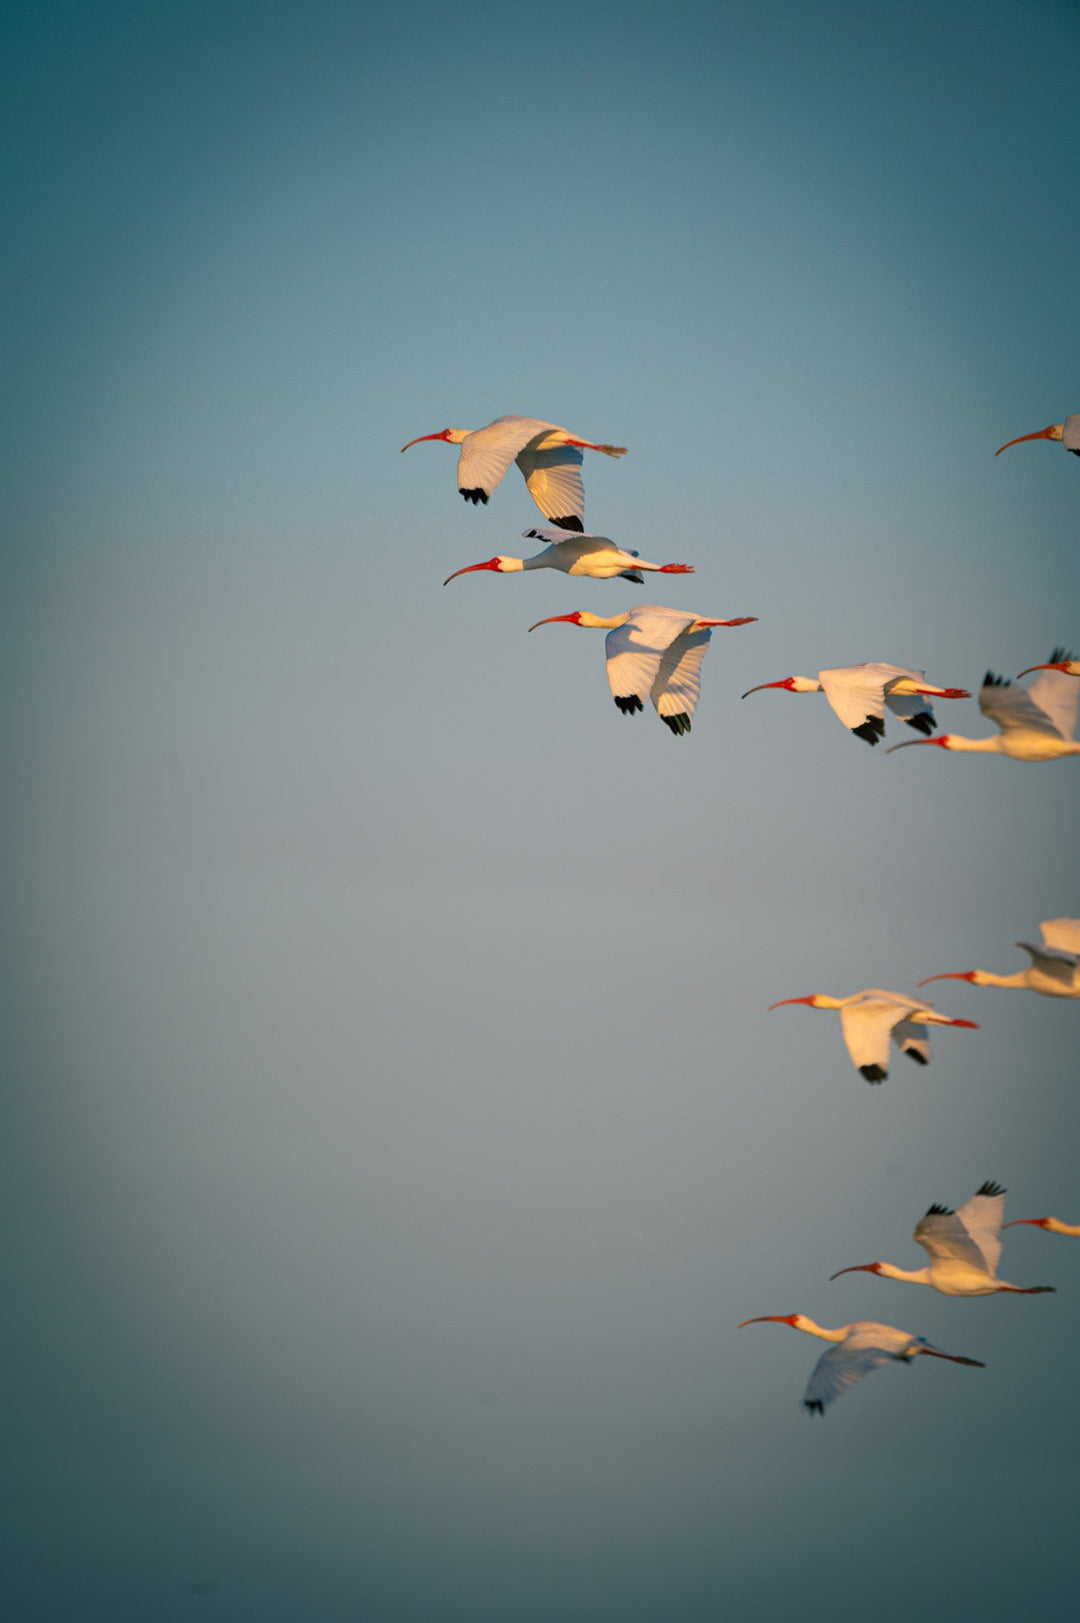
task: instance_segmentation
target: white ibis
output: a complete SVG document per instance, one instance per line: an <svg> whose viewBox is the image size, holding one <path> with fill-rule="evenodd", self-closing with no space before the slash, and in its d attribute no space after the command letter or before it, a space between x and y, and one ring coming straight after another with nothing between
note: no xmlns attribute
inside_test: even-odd
<svg viewBox="0 0 1080 1623"><path fill-rule="evenodd" d="M850 667L821 670L816 679L794 676L754 687L742 696L768 688L778 688L797 693L823 691L832 709L844 726L872 746L885 734L884 713L885 706L916 730L929 736L936 724L931 704L920 702L924 697L967 698L971 693L957 688L943 688L925 684L925 672L883 663L865 663Z"/></svg>
<svg viewBox="0 0 1080 1623"><path fill-rule="evenodd" d="M949 1296L983 1296L996 1293L1038 1294L1055 1291L1053 1286L1019 1287L999 1279L997 1272L1002 1248L1000 1237L1005 1209L1005 1190L994 1182L985 1182L971 1199L957 1210L934 1203L915 1227L913 1238L930 1256L929 1266L908 1271L880 1261L839 1270L831 1279L852 1271L867 1271L886 1278L927 1285Z"/></svg>
<svg viewBox="0 0 1080 1623"><path fill-rule="evenodd" d="M1055 1217L1050 1216L1032 1219L1013 1220L1004 1227L1025 1225L1038 1226L1048 1232L1071 1236L1080 1236L1080 1224L1074 1225L1067 1224Z"/></svg>
<svg viewBox="0 0 1080 1623"><path fill-rule="evenodd" d="M512 415L499 417L485 427L474 431L452 428L412 440L401 451L423 441L436 440L461 446L458 464L458 488L465 501L486 504L514 460L522 472L532 498L544 516L563 529L581 533L584 529L584 490L580 472L583 449L590 449L615 458L626 454L626 448L591 442L557 425L528 417Z"/></svg>
<svg viewBox="0 0 1080 1623"><path fill-rule="evenodd" d="M643 585L642 571L681 574L694 573L694 566L683 564L658 565L641 559L636 551L623 550L606 537L580 534L574 530L533 528L523 532L523 537L537 539L548 543L544 551L526 559L498 555L492 559L456 570L443 584L464 573L478 571L513 572L551 568L573 576L609 579L618 576Z"/></svg>
<svg viewBox="0 0 1080 1623"><path fill-rule="evenodd" d="M920 986L939 979L958 979L980 986L1028 989L1048 997L1080 998L1080 919L1062 918L1040 923L1041 944L1020 941L1015 944L1031 956L1032 962L1030 966L1011 975L1001 976L985 971L949 972L927 977Z"/></svg>
<svg viewBox="0 0 1080 1623"><path fill-rule="evenodd" d="M843 1037L854 1066L868 1083L879 1083L887 1079L890 1038L900 1050L917 1063L925 1066L930 1060L929 1038L915 1028L936 1025L977 1029L976 1023L961 1019L952 1019L938 1012L928 1003L896 993L879 989L867 989L842 998L821 994L782 1000L768 1007L770 1011L780 1006L802 1004L817 1009L839 1010L841 1017Z"/></svg>
<svg viewBox="0 0 1080 1623"><path fill-rule="evenodd" d="M1080 660L1074 659L1066 650L1058 648L1053 651L1050 662L1032 666L1019 673L1019 678L1036 670L1055 670L1074 677L1080 677Z"/></svg>
<svg viewBox="0 0 1080 1623"><path fill-rule="evenodd" d="M801 1404L809 1414L823 1414L826 1407L873 1370L891 1361L908 1362L920 1355L927 1355L974 1367L986 1367L981 1361L946 1353L921 1338L903 1330L871 1321L857 1321L836 1329L823 1328L806 1315L796 1314L763 1316L744 1321L737 1328L760 1322L779 1322L835 1344L819 1360L812 1373Z"/></svg>
<svg viewBox="0 0 1080 1623"><path fill-rule="evenodd" d="M1080 754L1080 745L1074 738L1080 706L1080 685L1060 669L1060 661L1047 668L1027 689L1014 686L1011 682L988 671L978 697L979 708L999 729L999 733L983 738L971 738L950 734L893 745L888 754L906 747L932 745L959 752L997 753L1022 762L1042 762Z"/></svg>
<svg viewBox="0 0 1080 1623"><path fill-rule="evenodd" d="M529 632L546 623L564 622L588 628L607 629L606 650L608 680L616 706L624 715L643 711L645 695L650 698L661 720L676 736L689 732L700 692L700 670L714 627L735 627L754 622L757 618L705 619L683 611L651 604L641 605L614 617L602 617L583 611L549 617L530 626Z"/></svg>
<svg viewBox="0 0 1080 1623"><path fill-rule="evenodd" d="M998 448L994 455L1000 455L1003 450L1013 445L1031 440L1042 439L1063 442L1064 448L1080 457L1080 413L1068 416L1062 424L1051 425L1043 430L1020 436Z"/></svg>

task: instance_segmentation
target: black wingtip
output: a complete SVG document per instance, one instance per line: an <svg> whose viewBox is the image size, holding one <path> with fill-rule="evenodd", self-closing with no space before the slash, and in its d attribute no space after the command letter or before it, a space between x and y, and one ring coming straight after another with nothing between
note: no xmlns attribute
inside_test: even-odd
<svg viewBox="0 0 1080 1623"><path fill-rule="evenodd" d="M988 669L984 678L983 687L993 687L1004 688L1012 685L1010 680L996 675Z"/></svg>
<svg viewBox="0 0 1080 1623"><path fill-rule="evenodd" d="M640 571L636 570L627 570L621 572L620 577L635 584L640 585L644 585L644 578Z"/></svg>
<svg viewBox="0 0 1080 1623"><path fill-rule="evenodd" d="M551 518L550 522L553 526L583 534L584 529L582 520L575 514Z"/></svg>
<svg viewBox="0 0 1080 1623"><path fill-rule="evenodd" d="M643 703L639 696L635 695L623 696L615 695L614 700L615 704L623 714L634 714L643 710Z"/></svg>
<svg viewBox="0 0 1080 1623"><path fill-rule="evenodd" d="M808 1414L812 1415L816 1414L822 1416L824 1412L824 1403L818 1400L804 1400L803 1407Z"/></svg>
<svg viewBox="0 0 1080 1623"><path fill-rule="evenodd" d="M858 1067L860 1073L868 1083L876 1084L884 1081L887 1077L887 1071L877 1064L871 1064Z"/></svg>
<svg viewBox="0 0 1080 1623"><path fill-rule="evenodd" d="M691 732L691 721L689 715L685 713L680 713L676 715L665 715L660 718L675 736Z"/></svg>
<svg viewBox="0 0 1080 1623"><path fill-rule="evenodd" d="M878 717L868 715L865 722L851 729L854 734L863 739L870 745L875 745L884 734L885 729L883 719Z"/></svg>
<svg viewBox="0 0 1080 1623"><path fill-rule="evenodd" d="M482 503L486 505L489 500L489 493L480 487L469 489L461 489L460 493L465 501L470 501L475 505Z"/></svg>
<svg viewBox="0 0 1080 1623"><path fill-rule="evenodd" d="M913 1048L903 1050L908 1058L914 1062L922 1066L926 1066L928 1062L927 1058L917 1050Z"/></svg>
<svg viewBox="0 0 1080 1623"><path fill-rule="evenodd" d="M954 1209L935 1203L929 1207L925 1215L926 1217L937 1215L955 1215Z"/></svg>
<svg viewBox="0 0 1080 1623"><path fill-rule="evenodd" d="M994 1181L990 1180L984 1182L976 1192L976 1196L981 1196L994 1197L1003 1195L1007 1192L1005 1187L1001 1186Z"/></svg>
<svg viewBox="0 0 1080 1623"><path fill-rule="evenodd" d="M927 712L922 712L912 717L907 719L907 724L915 730L928 737L933 733L937 724L934 718Z"/></svg>

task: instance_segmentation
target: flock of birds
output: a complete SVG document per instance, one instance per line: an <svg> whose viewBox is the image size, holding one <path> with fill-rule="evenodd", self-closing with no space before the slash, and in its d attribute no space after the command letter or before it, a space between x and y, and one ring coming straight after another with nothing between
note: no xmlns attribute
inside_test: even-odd
<svg viewBox="0 0 1080 1623"><path fill-rule="evenodd" d="M978 697L979 709L999 730L986 738L937 735L932 699L970 699L968 690L927 684L924 671L870 662L756 685L742 696L773 687L795 693L822 692L844 727L873 747L884 736L886 710L924 736L893 745L889 751L917 745L1000 754L1027 763L1080 754L1075 736L1080 708L1080 660L1056 648L1049 661L1029 667L1017 677L1041 673L1026 689L988 670ZM473 571L514 572L550 568L572 576L644 582L644 574L693 574L693 565L651 563L584 528L583 451L621 457L626 448L590 441L546 420L505 415L476 431L450 428L408 442L440 441L459 446L458 488L465 501L485 505L514 462L549 527L525 530L524 538L544 542L544 550L526 559L500 555L455 571L443 583ZM700 674L713 629L740 627L757 617L711 618L648 603L607 618L580 610L540 620L530 627L559 622L606 630L607 677L615 704L624 715L642 711L647 698L675 737L690 731L700 693ZM928 1266L910 1271L879 1261L848 1267L831 1276L860 1271L931 1287L949 1296L1045 1293L1054 1286L1014 1286L998 1276L1004 1226L1035 1225L1051 1233L1080 1236L1080 1227L1049 1216L1004 1222L1005 1189L988 1181L958 1210L934 1204L915 1226L913 1238L929 1256ZM781 1000L769 1008L795 1004L838 1011L850 1060L868 1083L887 1078L891 1043L919 1065L930 1063L928 1026L975 1028L975 1022L944 1016L922 999L879 989L867 989L840 998L819 993ZM801 1313L750 1318L739 1325L778 1321L832 1344L816 1364L803 1397L804 1409L818 1414L865 1375L890 1361L909 1362L921 1354L982 1368L981 1361L948 1353L902 1329L862 1320L829 1330ZM922 980L960 979L973 985L1027 989L1049 997L1080 998L1080 918L1043 921L1041 943L1017 942L1031 957L1031 965L1007 976L980 970L944 972ZM1052 439L1080 457L1079 412L1045 429L1008 442L994 454L1027 440Z"/></svg>

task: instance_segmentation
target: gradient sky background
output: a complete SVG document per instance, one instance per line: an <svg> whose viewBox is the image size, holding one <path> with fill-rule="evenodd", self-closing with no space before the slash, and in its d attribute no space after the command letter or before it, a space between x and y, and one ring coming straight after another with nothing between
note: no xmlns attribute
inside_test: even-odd
<svg viewBox="0 0 1080 1623"><path fill-rule="evenodd" d="M1057 446L994 447L1080 409L1075 150L1080 8L1050 3L420 6L59 3L10 7L0 114L6 142L2 559L7 1124L5 1133L8 1597L20 1620L450 1623L691 1623L711 1619L1073 1616L1080 1244L1024 1229L1008 1239L1002 1274L1059 1295L965 1301L834 1269L879 1257L919 1267L910 1229L932 1200L958 1206L988 1176L1009 1186L1010 1214L1080 1218L1080 1006L942 982L936 1002L981 1028L935 1035L933 1064L868 1089L848 1064L836 1017L766 1004L975 967L1011 972L1041 918L1080 913L1076 842L1079 766L867 750L816 697L740 693L753 684L863 660L897 661L969 689L1080 643L1079 466ZM448 573L520 543L537 516L515 472L482 511L458 500L453 450L407 439L513 411L631 448L585 464L589 527L697 574L661 587ZM759 624L715 635L691 738L611 706L600 633L528 624L579 607L609 614L651 597L710 616L756 614ZM798 1404L821 1344L747 1316L801 1310L830 1325L869 1316L988 1364L885 1369L812 1424ZM973 701L939 707L948 730L988 733Z"/></svg>

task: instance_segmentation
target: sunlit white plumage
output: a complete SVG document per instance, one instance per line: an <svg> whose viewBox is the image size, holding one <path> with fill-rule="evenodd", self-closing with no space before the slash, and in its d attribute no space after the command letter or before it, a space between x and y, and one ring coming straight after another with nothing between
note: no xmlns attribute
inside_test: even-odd
<svg viewBox="0 0 1080 1623"><path fill-rule="evenodd" d="M868 1082L879 1083L887 1078L890 1040L903 1052L918 1063L925 1065L930 1061L929 1037L917 1028L933 1024L978 1029L972 1021L949 1018L937 1012L931 1004L901 994L879 989L867 989L842 998L821 994L781 1000L769 1006L770 1010L790 1004L804 1004L813 1008L840 1011L844 1040L854 1066Z"/></svg>
<svg viewBox="0 0 1080 1623"><path fill-rule="evenodd" d="M677 564L658 565L641 559L637 552L622 549L606 537L580 534L575 531L553 528L533 528L523 532L523 537L548 542L543 552L525 559L499 555L489 560L459 569L444 581L444 585L461 574L476 571L515 572L551 568L573 576L609 579L618 576L643 585L642 571L675 574L694 573L693 565Z"/></svg>
<svg viewBox="0 0 1080 1623"><path fill-rule="evenodd" d="M1003 450L1013 445L1027 441L1041 439L1062 442L1065 449L1080 457L1080 412L1067 417L1062 424L1054 424L1042 430L1020 436L998 448L994 455L1000 455Z"/></svg>
<svg viewBox="0 0 1080 1623"><path fill-rule="evenodd" d="M900 1329L870 1321L856 1321L834 1330L822 1327L804 1314L762 1316L745 1321L737 1327L760 1322L780 1322L834 1344L819 1360L812 1373L802 1401L806 1412L822 1414L829 1405L867 1374L891 1361L905 1362L923 1354L975 1367L985 1367L980 1361L943 1352L922 1338Z"/></svg>
<svg viewBox="0 0 1080 1623"><path fill-rule="evenodd" d="M580 471L583 449L590 449L614 457L623 456L627 448L591 442L557 425L528 417L512 415L499 417L485 427L474 431L451 428L410 441L401 451L423 441L439 440L460 446L457 487L466 501L486 504L514 461L523 475L532 498L544 516L563 529L583 533L585 497Z"/></svg>
<svg viewBox="0 0 1080 1623"><path fill-rule="evenodd" d="M934 1204L916 1226L912 1237L928 1254L931 1260L925 1268L908 1271L882 1261L841 1269L830 1278L856 1271L867 1271L886 1278L928 1285L944 1294L954 1296L980 1296L998 1293L1036 1294L1054 1291L1051 1286L1018 1287L997 1277L1002 1247L1000 1239L1005 1207L1005 1190L994 1182L987 1182L958 1210Z"/></svg>
<svg viewBox="0 0 1080 1623"><path fill-rule="evenodd" d="M564 622L584 627L607 629L606 648L608 682L617 707L626 715L643 710L645 697L649 697L662 721L676 736L690 731L700 692L701 667L714 627L733 627L750 623L757 617L740 617L732 619L704 619L683 611L648 603L612 617L597 616L585 611L548 617L529 627L530 632L545 623Z"/></svg>
<svg viewBox="0 0 1080 1623"><path fill-rule="evenodd" d="M798 675L756 686L741 696L768 688L776 688L798 693L823 691L832 709L844 726L871 745L875 745L885 732L884 713L886 707L916 730L929 735L937 724L928 697L961 698L971 697L966 690L928 685L923 671L882 663L864 663L849 667L821 670L816 679Z"/></svg>
<svg viewBox="0 0 1080 1623"><path fill-rule="evenodd" d="M1080 753L1080 743L1074 740L1080 706L1080 685L1059 667L1071 657L1062 650L1055 650L1050 666L1038 667L1042 673L1026 690L988 671L978 697L980 710L1001 730L995 735L976 739L950 734L892 746L889 753L902 748L931 745L959 752L997 753L1022 762L1042 762Z"/></svg>
<svg viewBox="0 0 1080 1623"><path fill-rule="evenodd" d="M948 972L931 976L917 984L921 986L938 979L959 979L981 987L1018 988L1032 990L1044 996L1062 998L1080 998L1080 918L1060 918L1040 923L1042 942L1038 944L1022 941L1015 944L1031 956L1032 965L1011 975L1004 976L981 970L962 972Z"/></svg>

